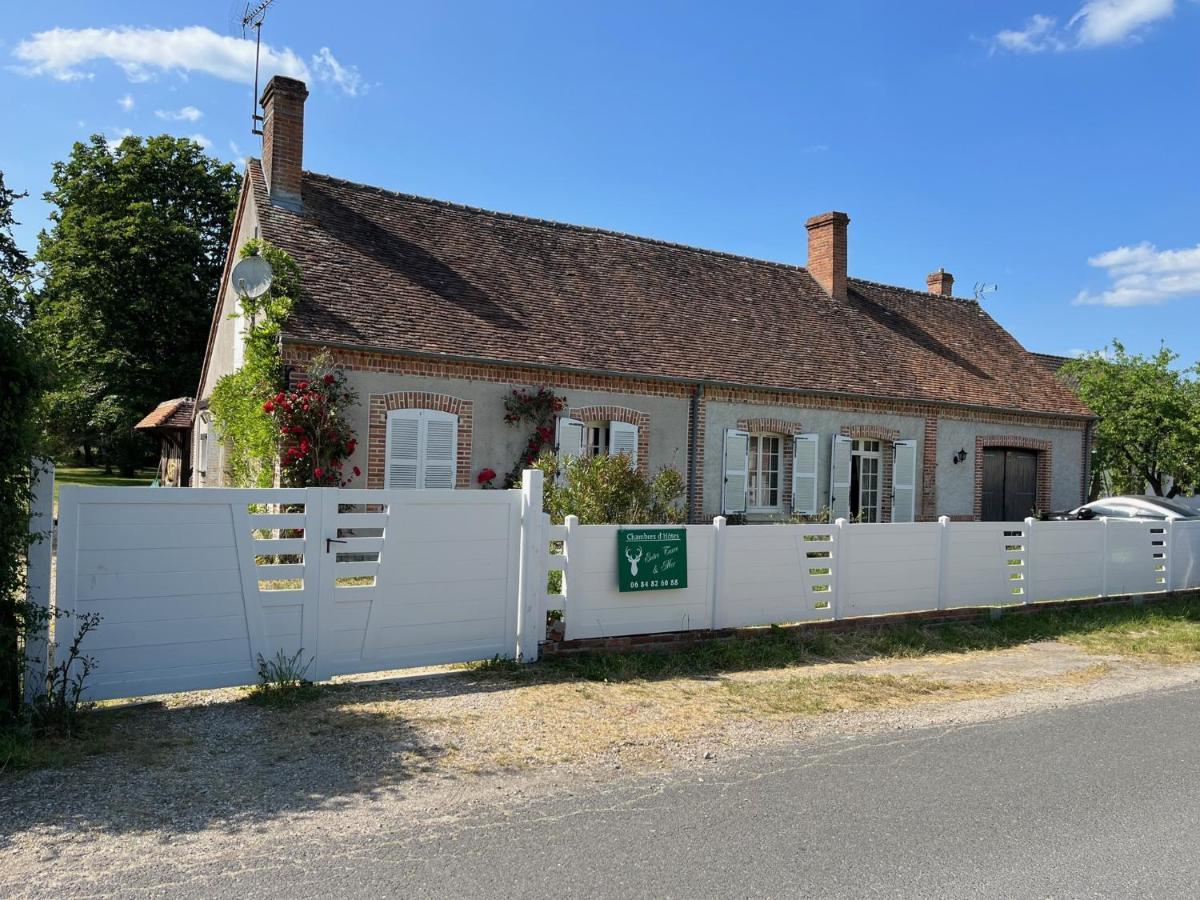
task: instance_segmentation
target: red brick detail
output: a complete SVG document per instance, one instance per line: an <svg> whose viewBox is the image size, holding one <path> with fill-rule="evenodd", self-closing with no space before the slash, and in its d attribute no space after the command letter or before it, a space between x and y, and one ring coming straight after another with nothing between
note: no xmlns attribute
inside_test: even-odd
<svg viewBox="0 0 1200 900"><path fill-rule="evenodd" d="M261 100L264 113L262 167L272 201L285 200L297 202L301 199L303 158L304 106L308 93L305 83L277 75L266 85Z"/></svg>
<svg viewBox="0 0 1200 900"><path fill-rule="evenodd" d="M901 439L899 430L873 425L852 425L839 427L839 432L844 436L864 440L877 440L886 445L881 448L880 519L880 523L890 523L892 514L892 479L894 442Z"/></svg>
<svg viewBox="0 0 1200 900"><path fill-rule="evenodd" d="M401 391L384 394L371 394L368 399L368 433L367 488L383 488L386 457L387 412L399 409L429 409L453 414L458 417L457 438L456 488L471 487L471 457L473 430L473 405L472 401L441 394L411 391Z"/></svg>
<svg viewBox="0 0 1200 900"><path fill-rule="evenodd" d="M1051 503L1051 482L1052 442L1022 436L1010 435L980 435L976 437L974 476L975 476L973 509L975 521L982 518L983 451L988 448L1003 448L1032 450L1037 452L1037 472L1036 503L1038 510L1049 511Z"/></svg>
<svg viewBox="0 0 1200 900"><path fill-rule="evenodd" d="M698 413L694 416L689 415L689 434L690 446L695 447L693 490L692 508L688 510L689 522L702 523L704 516L704 477L707 407L707 399L702 393L697 406Z"/></svg>
<svg viewBox="0 0 1200 900"><path fill-rule="evenodd" d="M1084 433L1082 444L1082 459L1080 500L1081 504L1088 502L1091 497L1092 465L1092 452L1094 444L1095 430L1094 424L1089 424Z"/></svg>
<svg viewBox="0 0 1200 900"><path fill-rule="evenodd" d="M921 500L916 517L918 521L934 521L937 516L937 454L939 421L937 417L926 417L924 424L924 432L922 445Z"/></svg>
<svg viewBox="0 0 1200 900"><path fill-rule="evenodd" d="M806 223L808 234L808 258L807 267L810 274L831 297L841 300L847 300L847 272L848 268L847 245L848 215L843 212L832 211L809 218Z"/></svg>
<svg viewBox="0 0 1200 900"><path fill-rule="evenodd" d="M776 418L747 418L738 420L737 425L738 429L753 433L778 434L788 436L793 436L804 432L799 421L788 421Z"/></svg>
<svg viewBox="0 0 1200 900"><path fill-rule="evenodd" d="M638 430L638 454L637 469L643 475L649 475L650 442L651 436L649 414L628 408L610 405L594 405L585 407L572 408L568 410L569 417L584 422L620 422L636 426Z"/></svg>

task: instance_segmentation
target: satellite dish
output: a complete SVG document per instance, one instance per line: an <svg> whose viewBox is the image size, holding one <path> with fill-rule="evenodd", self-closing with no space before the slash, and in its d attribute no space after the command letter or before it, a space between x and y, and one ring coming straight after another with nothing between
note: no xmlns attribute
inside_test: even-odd
<svg viewBox="0 0 1200 900"><path fill-rule="evenodd" d="M231 278L232 285L237 294L244 298L256 298L264 294L271 286L273 273L270 265L262 256L250 256L242 259L234 266Z"/></svg>

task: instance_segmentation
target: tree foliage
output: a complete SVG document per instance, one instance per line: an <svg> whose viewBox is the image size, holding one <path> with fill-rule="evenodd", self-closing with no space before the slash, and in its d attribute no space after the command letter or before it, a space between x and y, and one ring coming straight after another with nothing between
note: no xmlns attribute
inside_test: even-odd
<svg viewBox="0 0 1200 900"><path fill-rule="evenodd" d="M129 136L113 147L99 134L75 144L68 159L53 166L52 186L44 198L53 206L50 229L40 235L37 259L43 268L43 281L32 302L33 325L54 363L54 382L44 404L48 429L60 448L99 447L107 464L115 464L128 474L144 459L148 443L131 429L136 421L163 399L192 394L204 352L232 222L238 182L234 168L206 155L195 141L163 135L143 139Z"/></svg>
<svg viewBox="0 0 1200 900"><path fill-rule="evenodd" d="M300 271L287 252L264 241L256 239L246 242L240 253L241 257L260 255L273 267L271 288L259 298L241 298L238 316L246 318L244 363L240 369L221 378L214 387L210 405L216 431L227 447L227 463L231 481L238 486L269 486L273 483L275 462L278 458L279 444L277 426L263 406L283 388L283 366L280 351L280 335L283 323L292 309L300 287Z"/></svg>
<svg viewBox="0 0 1200 900"><path fill-rule="evenodd" d="M26 550L29 545L28 522L32 482L31 460L37 450L36 407L43 378L38 349L25 325L25 297L30 275L30 262L13 240L13 203L22 196L8 189L0 172L0 721L14 715L20 704L21 640L28 613L24 600Z"/></svg>
<svg viewBox="0 0 1200 900"><path fill-rule="evenodd" d="M677 470L666 466L649 479L638 471L626 454L568 458L563 464L553 454L545 453L533 465L544 472L544 508L555 522L561 523L567 515L576 515L582 524L631 524L680 523L686 521L686 510L680 502L685 490L684 480Z"/></svg>
<svg viewBox="0 0 1200 900"><path fill-rule="evenodd" d="M1059 374L1098 416L1093 471L1107 475L1114 493L1144 493L1146 484L1158 496L1195 492L1200 485L1200 383L1196 379L1197 369L1184 371L1175 366L1179 356L1164 346L1151 356L1130 353L1116 340L1112 347L1066 363Z"/></svg>

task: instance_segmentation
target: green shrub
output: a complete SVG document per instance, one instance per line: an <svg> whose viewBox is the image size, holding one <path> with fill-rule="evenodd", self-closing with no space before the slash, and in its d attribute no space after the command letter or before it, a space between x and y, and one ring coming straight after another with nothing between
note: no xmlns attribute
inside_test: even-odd
<svg viewBox="0 0 1200 900"><path fill-rule="evenodd" d="M668 524L686 522L686 508L681 501L685 491L684 479L677 470L665 466L649 479L636 469L627 455L570 458L562 466L556 456L544 454L533 464L545 474L544 507L554 522L560 523L569 515L577 516L581 524Z"/></svg>

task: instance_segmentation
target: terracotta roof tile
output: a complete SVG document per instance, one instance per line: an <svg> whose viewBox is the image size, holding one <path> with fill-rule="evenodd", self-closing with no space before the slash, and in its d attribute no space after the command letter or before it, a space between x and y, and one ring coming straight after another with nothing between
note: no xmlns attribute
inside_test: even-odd
<svg viewBox="0 0 1200 900"><path fill-rule="evenodd" d="M264 236L293 254L302 271L303 293L285 327L285 339L538 365L791 390L804 390L962 404L1072 416L1088 416L1088 410L975 302L850 278L848 301L832 300L804 268L601 230L488 211L378 189L310 173L303 177L304 212L297 214L269 204L257 161L250 166Z"/></svg>
<svg viewBox="0 0 1200 900"><path fill-rule="evenodd" d="M194 410L194 401L190 398L178 398L160 403L157 407L134 426L135 430L141 430L157 428L187 429L191 427Z"/></svg>

